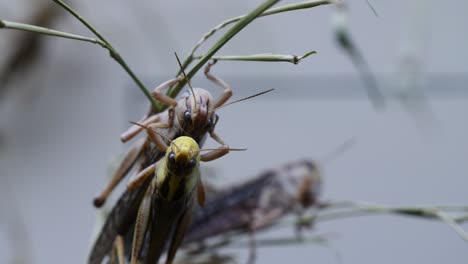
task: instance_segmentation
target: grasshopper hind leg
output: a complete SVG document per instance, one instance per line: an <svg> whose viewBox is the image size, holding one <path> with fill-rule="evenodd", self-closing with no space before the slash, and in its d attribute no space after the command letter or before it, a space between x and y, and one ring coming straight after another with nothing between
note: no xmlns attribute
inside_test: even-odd
<svg viewBox="0 0 468 264"><path fill-rule="evenodd" d="M215 133L214 129L213 129L209 131L210 137L212 138L219 143L224 146L226 146L226 145L222 139Z"/></svg>
<svg viewBox="0 0 468 264"><path fill-rule="evenodd" d="M111 179L107 185L104 189L98 196L94 198L93 203L95 207L101 207L105 202L108 197L118 184L125 176L128 173L142 153L147 143L147 138L142 138L135 143L129 150L126 154L118 169L116 170Z"/></svg>

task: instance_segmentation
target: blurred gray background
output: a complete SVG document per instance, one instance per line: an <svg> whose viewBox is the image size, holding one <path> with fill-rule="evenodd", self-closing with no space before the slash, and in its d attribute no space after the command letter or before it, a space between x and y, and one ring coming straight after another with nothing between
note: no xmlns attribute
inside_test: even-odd
<svg viewBox="0 0 468 264"><path fill-rule="evenodd" d="M215 184L222 185L240 181L276 164L304 157L320 159L350 137L357 140L356 146L332 162L323 164L325 181L323 199L348 199L399 205L440 204L467 204L467 133L468 98L465 85L468 80L468 36L466 32L468 3L464 1L372 1L379 14L375 16L365 1L349 1L349 29L378 79L380 86L391 99L385 111L376 112L366 97L362 83L350 60L335 43L331 18L335 10L331 5L262 18L250 25L219 51L220 55L252 54L269 52L300 55L312 50L319 52L296 65L280 63L219 62L212 71L231 85L236 98L274 87L273 93L220 110L217 131L232 147L248 147L246 152L232 154L205 166L215 167L216 174ZM97 45L48 37L37 62L15 76L0 104L0 263L83 263L87 255L95 217L91 199L104 185L111 161L128 147L119 142L119 135L128 125L127 120L138 120L147 108L147 102L120 67ZM165 1L149 0L129 1L117 0L92 1L71 1L74 7L106 36L136 72L152 87L173 76L178 68L172 52L185 56L204 33L222 21L249 11L262 1ZM259 250L258 263L414 263L466 263L468 256L467 245L447 226L438 222L389 216L372 216L317 224L310 234L333 234L329 243L332 249L311 245ZM44 1L0 1L0 18L24 23ZM4 64L16 45L17 32L1 30L0 35L0 65ZM69 15L62 13L53 25L55 29L91 36L85 28ZM198 74L192 84L207 88L215 94L220 91ZM414 91L421 92L429 100L399 100ZM246 258L246 250L233 250L242 264ZM293 235L292 228L274 231L281 235ZM408 77L407 61L411 61L414 80ZM206 50L221 34L217 34L200 51ZM293 2L283 0L280 5Z"/></svg>

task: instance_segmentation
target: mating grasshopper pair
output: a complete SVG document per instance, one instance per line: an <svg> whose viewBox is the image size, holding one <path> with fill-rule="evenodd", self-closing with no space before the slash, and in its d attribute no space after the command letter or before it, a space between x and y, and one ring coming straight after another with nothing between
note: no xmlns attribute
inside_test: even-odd
<svg viewBox="0 0 468 264"><path fill-rule="evenodd" d="M228 148L214 130L219 118L215 111L224 104L232 95L232 89L222 80L209 73L212 63L209 63L205 68L205 73L206 77L224 89L223 93L217 100L213 100L213 98L209 92L203 89L199 88L192 89L183 94L178 101L165 95L163 91L167 89L181 80L181 78L173 79L165 82L156 88L152 94L155 98L171 107L161 113L152 115L152 110L137 123L153 128L170 139L174 139L182 135L191 137L201 145L204 143L207 133L216 141L222 145L217 151L212 153L212 159L222 156L228 153ZM139 158L144 157L148 159L148 162L143 162L142 166L138 170L142 172L137 178L146 174L150 174L154 172L154 164L157 160L161 159L164 154L161 150L165 149L164 139L156 134L153 141L156 146L150 146L151 143L149 137L144 137L133 144L125 156L121 164L112 177L112 179L99 196L94 199L94 205L98 207L102 206L112 191L123 178L128 173ZM142 131L143 127L135 124L121 135L121 141L125 143Z"/></svg>
<svg viewBox="0 0 468 264"><path fill-rule="evenodd" d="M153 96L163 102L172 106L163 113L152 115L151 111L138 123L133 126L121 136L122 141L126 141L137 135L144 127L148 132L148 136L137 141L127 154L107 187L94 201L95 206L102 206L110 192L131 169L134 164L140 159L140 166L137 170L138 173L114 207L94 245L89 258L89 263L101 263L102 259L111 251L114 241L119 241L118 236L126 236L135 222L135 228L132 249L132 263L142 262L147 263L153 263L157 262L165 247L166 241L172 233L172 238L168 256L167 263L171 263L180 244L190 221L195 187L197 191L197 197L200 204L204 204L204 191L198 171L198 162L214 160L226 154L231 150L224 143L213 131L218 119L215 111L225 104L232 94L231 88L221 80L209 73L212 63L205 67L205 73L206 77L225 89L223 93L215 102L209 93L201 88L193 89L189 83L191 90L183 95L179 102L163 94L162 90L178 82L180 78L167 81L155 89ZM207 134L223 145L203 155L199 155L199 145L203 144ZM141 256L141 248L149 244L151 254ZM168 148L164 139L175 139ZM165 156L158 164L157 162L166 152Z"/></svg>

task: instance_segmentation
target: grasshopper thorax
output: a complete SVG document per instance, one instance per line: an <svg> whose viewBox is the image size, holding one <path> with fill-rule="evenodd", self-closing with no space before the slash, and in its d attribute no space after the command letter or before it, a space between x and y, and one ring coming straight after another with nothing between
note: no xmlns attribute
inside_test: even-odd
<svg viewBox="0 0 468 264"><path fill-rule="evenodd" d="M213 102L213 98L209 92L200 88L194 88L192 93L190 90L185 92L181 97L176 107L176 115L179 124L184 131L190 135L194 136L198 136L207 132L213 128L215 124L215 114L213 110L214 107Z"/></svg>

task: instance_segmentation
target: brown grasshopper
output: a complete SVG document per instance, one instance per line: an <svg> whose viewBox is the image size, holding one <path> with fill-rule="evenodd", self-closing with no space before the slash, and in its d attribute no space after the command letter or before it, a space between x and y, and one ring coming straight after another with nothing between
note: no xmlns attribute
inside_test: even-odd
<svg viewBox="0 0 468 264"><path fill-rule="evenodd" d="M208 197L204 208L195 211L192 224L183 243L199 242L205 239L218 235L236 231L251 232L272 225L279 218L289 213L301 214L305 208L317 205L321 189L322 181L317 163L310 160L298 160L300 161L289 162L280 166L266 170L250 180L242 184L217 191L212 197Z"/></svg>
<svg viewBox="0 0 468 264"><path fill-rule="evenodd" d="M188 81L191 90L184 93L178 101L165 95L163 91L181 80L181 78L173 79L165 82L153 90L153 96L158 100L170 106L167 110L161 113L151 115L151 111L143 118L138 122L144 126L148 126L172 140L180 136L188 136L192 138L201 146L204 144L207 134L216 141L222 145L217 149L224 154L227 154L228 147L220 137L214 131L216 125L219 119L216 110L229 104L225 104L232 95L232 90L229 85L222 80L210 73L211 66L215 63L208 63L204 70L205 75L208 79L224 89L223 93L215 101L209 92L201 88L192 89ZM131 169L138 159L142 158L147 161L142 161L137 171L143 173L151 173L154 168L153 164L162 157L164 153L159 150L165 148L162 137L156 136L154 143L157 147L153 146L147 136L135 142L125 155L122 162L103 191L95 198L93 202L96 207L101 207L105 202L112 191ZM139 125L134 125L121 135L121 141L126 142L134 137L143 130ZM261 93L229 103L230 104L245 100L274 90L270 89ZM179 59L177 58L177 59L182 70Z"/></svg>
<svg viewBox="0 0 468 264"><path fill-rule="evenodd" d="M231 238L229 234L246 233L250 236L249 264L254 262L256 249L255 233L259 230L272 226L282 217L291 212L301 216L305 208L318 205L318 198L320 194L322 182L318 166L316 162L309 160L301 160L284 164L275 168L266 170L248 182L232 187L221 190L212 197L208 197L204 208L200 208L193 214L193 222L186 235L183 245L198 244L199 250L203 250L203 241L211 237L222 235L223 237ZM302 226L297 225L295 230L299 231Z"/></svg>

